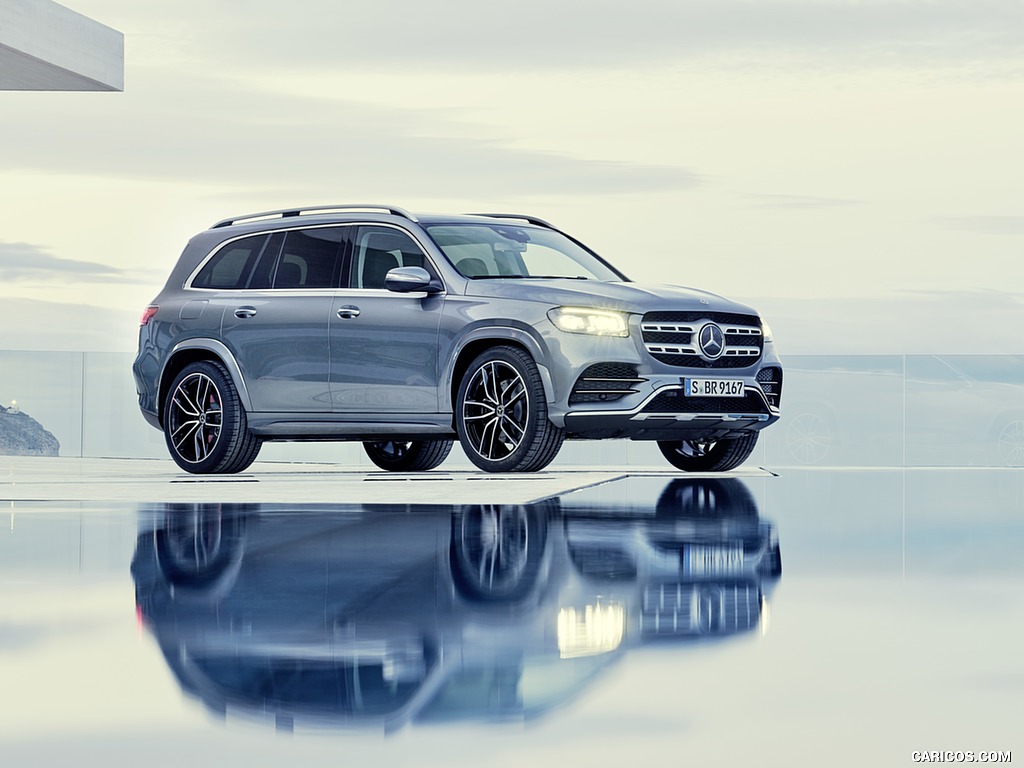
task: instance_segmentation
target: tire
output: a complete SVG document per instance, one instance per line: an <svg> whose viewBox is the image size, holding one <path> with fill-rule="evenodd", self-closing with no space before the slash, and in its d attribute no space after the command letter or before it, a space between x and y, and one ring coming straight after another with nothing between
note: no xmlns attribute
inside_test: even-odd
<svg viewBox="0 0 1024 768"><path fill-rule="evenodd" d="M658 446L665 458L676 468L691 472L720 472L732 469L743 463L751 454L757 442L759 432L748 432L741 437L727 440L713 441L659 441Z"/></svg>
<svg viewBox="0 0 1024 768"><path fill-rule="evenodd" d="M747 487L741 481L734 479L722 479L678 478L668 483L656 501L656 513L659 518L680 519L743 520L758 521L759 512L755 499Z"/></svg>
<svg viewBox="0 0 1024 768"><path fill-rule="evenodd" d="M452 515L452 542L450 554L453 578L462 596L475 602L508 604L526 598L535 587L540 572L547 536L547 518L543 509L533 505L465 505Z"/></svg>
<svg viewBox="0 0 1024 768"><path fill-rule="evenodd" d="M564 431L553 425L548 418L544 389L536 365L530 355L520 348L509 346L497 346L483 352L473 360L461 382L456 399L455 422L461 444L468 458L478 467L489 472L534 472L546 466L556 457L564 439Z"/></svg>
<svg viewBox="0 0 1024 768"><path fill-rule="evenodd" d="M419 441L369 441L363 443L364 451L373 463L379 468L390 471L428 471L438 466L448 457L453 445L453 440Z"/></svg>
<svg viewBox="0 0 1024 768"><path fill-rule="evenodd" d="M240 472L252 464L260 450L262 440L248 431L245 411L226 369L217 361L198 361L185 366L173 380L164 403L164 428L165 442L171 456L181 469L194 474L227 474Z"/></svg>

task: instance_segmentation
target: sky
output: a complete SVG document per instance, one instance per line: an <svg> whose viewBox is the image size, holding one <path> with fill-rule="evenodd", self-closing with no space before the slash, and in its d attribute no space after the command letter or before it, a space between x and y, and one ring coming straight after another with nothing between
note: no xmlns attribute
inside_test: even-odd
<svg viewBox="0 0 1024 768"><path fill-rule="evenodd" d="M267 209L343 202L380 202L420 211L505 210L539 215L587 243L638 281L690 285L749 302L773 325L780 353L1024 352L1018 331L1024 311L1024 6L1017 0L660 0L565 2L526 0L502 7L463 0L346 2L306 0L290 2L67 0L65 6L125 33L124 93L0 92L0 349L132 351L140 312L155 295L188 238L223 217Z"/></svg>

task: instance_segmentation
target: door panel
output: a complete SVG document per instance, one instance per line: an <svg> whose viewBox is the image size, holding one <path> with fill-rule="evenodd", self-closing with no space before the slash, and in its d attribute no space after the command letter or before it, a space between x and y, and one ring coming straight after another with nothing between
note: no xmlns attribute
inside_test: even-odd
<svg viewBox="0 0 1024 768"><path fill-rule="evenodd" d="M345 250L351 228L343 226L309 226L275 234L246 284L250 288L228 296L223 318L222 338L235 354L249 390L254 410L261 412L324 413L331 411L328 329L334 291L340 280ZM269 290L251 290L255 285Z"/></svg>
<svg viewBox="0 0 1024 768"><path fill-rule="evenodd" d="M387 271L396 267L419 266L433 270L419 245L406 231L394 226L365 224L357 227L351 242L347 273L342 283L347 289L337 293L330 316L331 388L334 411L345 413L387 414L392 413L425 414L438 412L438 334L443 296L420 293L402 294L386 290L384 284Z"/></svg>
<svg viewBox="0 0 1024 768"><path fill-rule="evenodd" d="M330 293L317 294L295 291L254 294L235 294L226 304L223 319L222 339L235 355L249 391L255 412L330 412L328 326L333 297Z"/></svg>
<svg viewBox="0 0 1024 768"><path fill-rule="evenodd" d="M336 295L330 316L331 388L333 407L336 412L377 414L392 413L436 413L438 409L438 330L443 300L440 296L409 295L382 291L344 291Z"/></svg>

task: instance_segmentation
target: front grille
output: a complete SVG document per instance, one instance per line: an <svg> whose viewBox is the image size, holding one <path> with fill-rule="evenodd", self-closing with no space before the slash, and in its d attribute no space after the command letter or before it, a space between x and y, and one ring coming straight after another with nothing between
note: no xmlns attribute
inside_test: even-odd
<svg viewBox="0 0 1024 768"><path fill-rule="evenodd" d="M569 546L569 552L572 560L577 569L583 576L613 580L623 580L635 578L637 571L636 564L631 556L626 552L620 549L609 547L591 547Z"/></svg>
<svg viewBox="0 0 1024 768"><path fill-rule="evenodd" d="M757 585L750 583L731 584L665 583L648 585L644 590L640 624L640 631L646 636L664 637L676 635L726 634L748 630L756 627L760 619L761 595Z"/></svg>
<svg viewBox="0 0 1024 768"><path fill-rule="evenodd" d="M750 413L764 414L768 412L763 399L759 395L749 392L742 397L686 397L682 389L673 389L656 395L642 410L643 413Z"/></svg>
<svg viewBox="0 0 1024 768"><path fill-rule="evenodd" d="M758 316L734 313L692 312L651 312L644 316L641 326L645 349L657 360L672 366L708 369L717 368L742 368L751 366L760 359L763 349L763 337ZM696 336L706 322L714 322L721 327L725 335L725 348L722 356L714 360L706 360L699 352Z"/></svg>
<svg viewBox="0 0 1024 768"><path fill-rule="evenodd" d="M782 387L783 373L781 368L769 366L759 371L756 378L770 405L776 408L780 406Z"/></svg>
<svg viewBox="0 0 1024 768"><path fill-rule="evenodd" d="M638 392L634 386L646 380L638 376L636 365L609 362L591 365L578 378L568 399L569 405L590 402L611 402L616 401L627 395Z"/></svg>

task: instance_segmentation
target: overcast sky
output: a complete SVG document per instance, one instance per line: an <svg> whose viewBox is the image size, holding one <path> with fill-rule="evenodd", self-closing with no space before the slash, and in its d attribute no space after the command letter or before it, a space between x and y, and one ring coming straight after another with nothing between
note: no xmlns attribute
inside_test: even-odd
<svg viewBox="0 0 1024 768"><path fill-rule="evenodd" d="M637 280L693 285L751 302L773 323L782 352L1024 352L1017 330L1024 315L1024 5L1017 0L663 0L563 2L528 0L500 7L466 0L331 2L70 0L63 4L126 34L125 93L0 93L0 348L131 350L138 313L155 295L188 237L226 215L286 206L371 201L428 211L509 210L538 214L583 239Z"/></svg>

